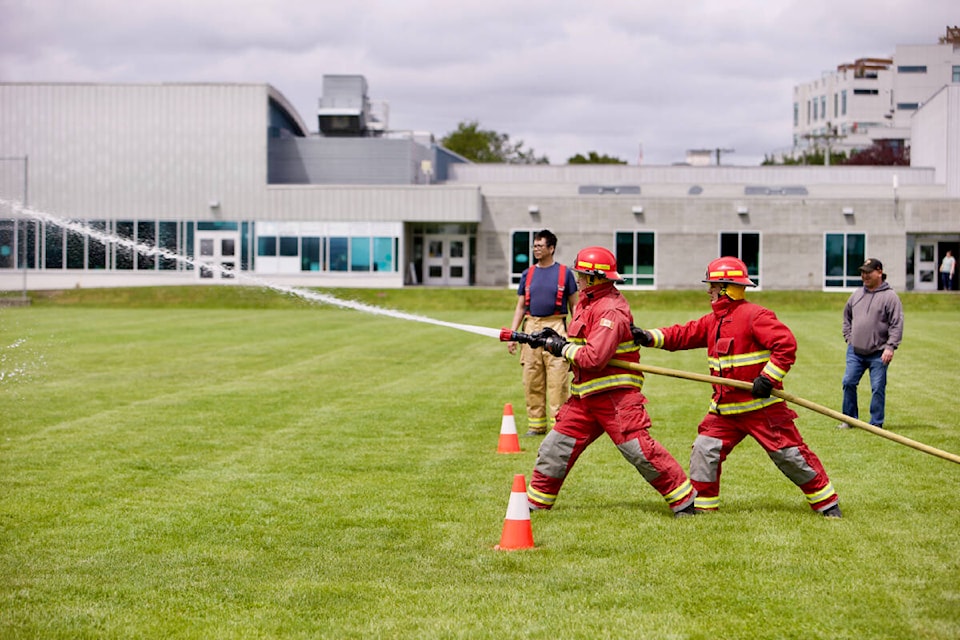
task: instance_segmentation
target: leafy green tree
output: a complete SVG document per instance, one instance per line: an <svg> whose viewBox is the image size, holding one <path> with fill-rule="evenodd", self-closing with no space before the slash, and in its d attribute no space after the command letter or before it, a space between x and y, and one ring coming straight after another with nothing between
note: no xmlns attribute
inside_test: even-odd
<svg viewBox="0 0 960 640"><path fill-rule="evenodd" d="M568 164L627 164L627 162L616 157L609 156L605 154L601 155L594 151L590 151L586 157L579 153L571 157L567 161Z"/></svg>
<svg viewBox="0 0 960 640"><path fill-rule="evenodd" d="M527 150L523 149L523 141L512 143L507 134L494 131L481 129L478 121L460 122L457 129L442 138L441 143L445 148L477 163L538 164L550 164L546 156L538 157L532 149Z"/></svg>

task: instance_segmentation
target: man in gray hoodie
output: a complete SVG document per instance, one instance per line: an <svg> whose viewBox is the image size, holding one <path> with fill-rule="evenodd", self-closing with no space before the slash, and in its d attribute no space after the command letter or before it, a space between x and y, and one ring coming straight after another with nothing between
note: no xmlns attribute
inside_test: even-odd
<svg viewBox="0 0 960 640"><path fill-rule="evenodd" d="M842 382L843 392L842 412L853 418L859 418L857 387L864 373L869 369L872 394L870 405L870 424L882 428L884 420L887 369L902 338L904 319L902 305L898 296L886 281L882 263L874 258L869 258L859 268L864 286L852 293L845 306L843 313L843 335L847 344L846 367ZM847 424L841 423L838 428L850 428Z"/></svg>

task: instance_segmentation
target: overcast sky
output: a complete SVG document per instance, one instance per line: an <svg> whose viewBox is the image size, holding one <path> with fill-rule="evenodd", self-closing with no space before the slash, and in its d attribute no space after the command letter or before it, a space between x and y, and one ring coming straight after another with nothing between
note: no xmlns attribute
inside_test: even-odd
<svg viewBox="0 0 960 640"><path fill-rule="evenodd" d="M561 165L573 154L594 151L637 163L642 149L644 165L683 162L688 149L734 149L721 157L723 164L756 165L768 154L791 146L792 88L856 58L892 56L897 44L935 44L948 25L960 25L960 4L955 0L679 0L675 2L644 0L197 0L0 0L0 82L268 82L285 95L313 131L324 74L358 74L366 77L371 100L388 102L390 129L425 131L442 138L461 122L475 120Z"/></svg>

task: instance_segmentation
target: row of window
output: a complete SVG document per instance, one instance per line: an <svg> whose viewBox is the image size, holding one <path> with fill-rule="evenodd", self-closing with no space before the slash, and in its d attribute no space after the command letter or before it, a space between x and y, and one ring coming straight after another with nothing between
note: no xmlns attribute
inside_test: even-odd
<svg viewBox="0 0 960 640"><path fill-rule="evenodd" d="M807 100L807 107L806 124L828 119L827 108L827 97L824 95ZM847 115L847 90L843 89L838 93L833 93L833 119ZM913 74L927 74L927 65L903 65L897 67L898 73ZM880 91L875 88L861 88L853 88L853 95L878 96ZM919 108L918 103L910 102L896 103L896 110L915 110ZM960 65L952 65L951 83L960 83ZM794 103L794 127L799 126L799 105Z"/></svg>
<svg viewBox="0 0 960 640"><path fill-rule="evenodd" d="M398 237L345 236L258 236L257 241L257 258L276 258L299 259L300 270L309 272L326 271L338 271L367 272L371 271L394 272L398 270Z"/></svg>
<svg viewBox="0 0 960 640"><path fill-rule="evenodd" d="M211 234L221 236L219 258L239 261L241 271L262 271L257 264L263 263L268 270L280 258L301 271L368 272L373 271L394 272L398 270L398 237L369 236L255 235L253 223L199 223L175 221L89 221L85 226L106 236L115 236L162 249L158 255L140 253L120 244L100 241L86 234L39 222L0 220L0 269L66 269L140 271L192 270L194 240L198 241L200 259L212 253L203 247L214 247L209 241ZM615 231L613 241L618 267L627 287L656 288L656 235L654 231ZM825 237L824 287L854 287L860 284L858 268L865 258L866 239L863 233L827 233ZM747 264L750 277L760 285L761 237L757 232L720 232L718 254L737 256ZM512 234L511 283L517 286L523 271L530 266L535 230L519 230ZM235 239L230 232L239 240L239 257Z"/></svg>
<svg viewBox="0 0 960 640"><path fill-rule="evenodd" d="M618 271L625 281L624 286L656 288L655 260L656 256L655 232L646 231L619 231L614 234L614 249ZM865 260L866 238L863 233L826 233L824 246L825 264L824 288L846 288L861 286L859 268ZM761 244L759 232L720 232L719 237L719 255L739 257L747 266L749 276L758 286L762 286L760 275ZM538 230L523 230L512 233L512 263L511 284L519 285L523 271L530 266L534 237Z"/></svg>
<svg viewBox="0 0 960 640"><path fill-rule="evenodd" d="M355 235L333 236L255 235L255 223L220 222L92 220L78 223L92 231L88 234L43 222L0 219L0 269L22 268L52 270L180 271L193 270L195 261L226 260L233 267L239 262L241 271L257 271L258 258L272 272L271 260L288 258L301 271L398 271L399 237ZM159 250L138 252L130 243Z"/></svg>

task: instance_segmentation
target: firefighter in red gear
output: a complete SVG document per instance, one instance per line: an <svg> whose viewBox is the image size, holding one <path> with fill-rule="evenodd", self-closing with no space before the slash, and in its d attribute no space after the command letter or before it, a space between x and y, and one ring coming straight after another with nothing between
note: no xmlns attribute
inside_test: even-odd
<svg viewBox="0 0 960 640"><path fill-rule="evenodd" d="M797 415L782 399L771 395L773 389L782 389L782 381L795 361L797 343L790 329L771 311L745 299L745 287L757 285L748 277L746 264L734 257L721 257L708 264L706 279L713 312L688 323L649 331L634 327L636 344L673 351L706 347L710 373L714 376L753 383L750 391L714 383L711 406L698 428L698 435L693 444L690 461L690 477L697 492L696 511L716 511L720 504L720 483L722 464L732 450L748 435L756 440L783 474L801 489L812 509L828 517L841 518L837 495L819 459L807 446L794 423Z"/></svg>
<svg viewBox="0 0 960 640"><path fill-rule="evenodd" d="M605 431L621 453L662 496L672 511L679 516L693 515L695 491L679 463L661 444L649 435L650 419L644 407L646 399L641 392L643 381L642 373L608 365L611 359L639 362L639 349L633 340L631 311L627 302L614 285L621 280L614 255L603 247L588 247L577 253L574 269L580 294L568 331L569 340L546 328L531 337L544 341L546 350L570 362L574 373L570 397L558 412L556 424L541 443L527 495L531 509L552 509L565 479L584 450Z"/></svg>

